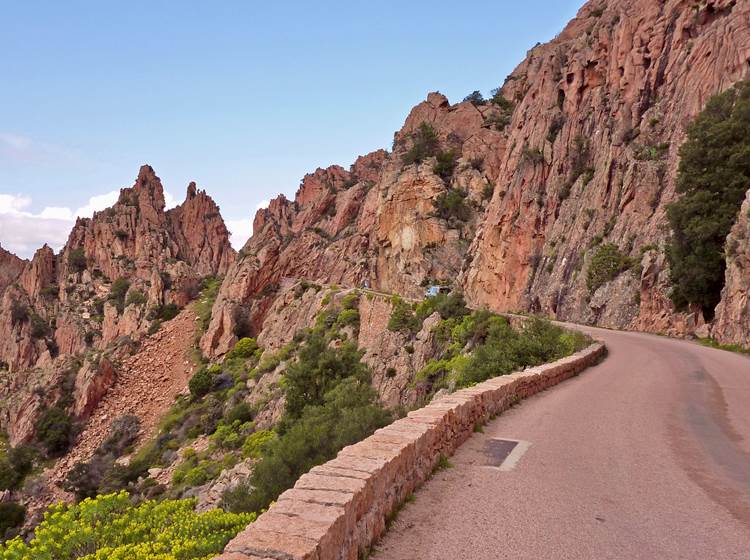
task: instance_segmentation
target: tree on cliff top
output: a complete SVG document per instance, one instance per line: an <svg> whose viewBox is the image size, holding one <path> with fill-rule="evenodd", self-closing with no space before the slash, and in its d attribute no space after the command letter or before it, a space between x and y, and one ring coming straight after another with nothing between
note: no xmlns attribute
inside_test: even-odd
<svg viewBox="0 0 750 560"><path fill-rule="evenodd" d="M667 254L670 265L673 288L672 299L678 309L684 309L690 304L700 305L707 318L712 318L714 310L720 299L725 277L726 266L724 248L726 238L737 217L746 192L750 187L750 81L745 81L726 91L711 98L703 111L688 128L688 136L680 151L681 158L677 180L677 192L684 196L668 207L667 212L673 235Z"/></svg>

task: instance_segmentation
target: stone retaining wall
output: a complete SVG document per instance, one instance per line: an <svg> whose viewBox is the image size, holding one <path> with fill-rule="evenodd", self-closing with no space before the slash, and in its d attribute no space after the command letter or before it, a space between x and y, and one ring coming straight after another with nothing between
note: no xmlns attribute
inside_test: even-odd
<svg viewBox="0 0 750 560"><path fill-rule="evenodd" d="M575 375L601 358L606 352L604 345L598 342L575 354L552 363L492 379L443 397L378 431L364 440L341 450L336 458L312 469L298 480L293 489L285 491L269 509L227 545L224 553L217 560L355 560L369 549L385 531L387 516L396 510L415 489L428 479L442 456L448 457L472 434L476 424L483 424L515 403Z"/></svg>

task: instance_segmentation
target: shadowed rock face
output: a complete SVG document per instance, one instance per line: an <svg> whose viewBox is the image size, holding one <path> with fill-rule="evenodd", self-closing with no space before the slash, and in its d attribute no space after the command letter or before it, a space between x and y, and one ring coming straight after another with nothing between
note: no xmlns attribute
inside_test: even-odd
<svg viewBox="0 0 750 560"><path fill-rule="evenodd" d="M19 277L25 266L27 261L18 257L14 254L7 251L0 246L0 294L2 294L8 286L12 284Z"/></svg>
<svg viewBox="0 0 750 560"><path fill-rule="evenodd" d="M411 111L402 129L395 134L393 154L378 151L358 159L348 172L337 165L306 176L293 202L281 196L255 215L254 234L228 271L201 347L206 355L220 355L230 348L240 330L258 331L280 285L292 277L352 286L367 282L374 288L419 297L422 283L445 279L464 290L471 304L496 309L540 312L559 319L682 335L706 328L700 312L676 313L668 297L669 281L663 246L669 234L664 209L675 197L675 177L686 126L711 96L748 76L750 53L750 5L732 0L718 0L696 7L688 0L651 1L613 0L589 2L552 42L534 47L507 79L500 92L513 105L509 123L502 127L503 108L490 104L476 106L466 101L452 106L442 94L432 93ZM402 160L422 122L432 125L442 151L454 150L459 159L454 174L446 179L435 174L431 157L419 165L403 165ZM600 243L613 243L637 265L591 293L586 281L593 253ZM436 211L434 200L449 188L464 190L469 211L464 220L443 219ZM747 266L738 258L736 277L747 276ZM717 321L716 336L721 337L727 323Z"/></svg>
<svg viewBox="0 0 750 560"><path fill-rule="evenodd" d="M686 124L701 110L709 97L747 76L750 51L749 5L731 0L711 2L697 9L688 1L614 1L588 3L556 39L531 50L526 60L510 75L503 89L505 96L518 102L507 137L511 148L492 175L498 186L486 216L484 226L473 247L471 264L463 278L467 293L474 302L497 308L535 310L561 318L618 327L682 334L701 324L700 316L676 314L666 296L667 272L661 250L645 255L642 277L602 288L603 294L588 294L585 283L592 242L601 239L617 244L626 254L640 260L642 248L665 241L665 206L675 198L675 176ZM524 157L524 147L542 150L544 162L536 162ZM582 159L584 171L575 181L575 164Z"/></svg>
<svg viewBox="0 0 750 560"><path fill-rule="evenodd" d="M727 239L726 248L727 261L726 282L722 295L722 299L717 309L717 314L713 330L713 334L718 341L722 343L743 345L750 348L750 190L741 209L738 220Z"/></svg>

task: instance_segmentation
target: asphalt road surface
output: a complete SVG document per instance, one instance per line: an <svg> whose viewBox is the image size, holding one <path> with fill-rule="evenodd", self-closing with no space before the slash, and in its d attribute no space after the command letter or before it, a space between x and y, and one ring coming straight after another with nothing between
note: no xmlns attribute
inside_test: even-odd
<svg viewBox="0 0 750 560"><path fill-rule="evenodd" d="M610 356L602 363L504 413L465 443L451 459L453 467L438 473L416 493L414 502L407 504L373 555L374 560L416 560L699 559L703 560L750 559L750 358L692 343L643 334L583 328L607 344ZM522 441L499 468L487 465L512 446L488 442L492 439Z"/></svg>

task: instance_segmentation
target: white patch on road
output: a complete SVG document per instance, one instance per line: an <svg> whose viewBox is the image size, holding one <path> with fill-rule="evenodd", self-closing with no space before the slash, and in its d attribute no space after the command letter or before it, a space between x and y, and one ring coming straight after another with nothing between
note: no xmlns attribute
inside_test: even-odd
<svg viewBox="0 0 750 560"><path fill-rule="evenodd" d="M488 468L496 469L505 472L513 470L521 458L531 445L531 442L502 437L504 438L495 438L510 442L517 442L513 449L499 466L488 466Z"/></svg>
<svg viewBox="0 0 750 560"><path fill-rule="evenodd" d="M516 440L518 443L502 464L498 468L502 471L509 471L513 469L524 454L531 445L530 441Z"/></svg>

